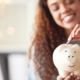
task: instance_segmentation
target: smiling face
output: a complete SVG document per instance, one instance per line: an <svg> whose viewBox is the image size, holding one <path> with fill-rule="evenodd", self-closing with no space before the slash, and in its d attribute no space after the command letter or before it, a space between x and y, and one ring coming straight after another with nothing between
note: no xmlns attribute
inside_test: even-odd
<svg viewBox="0 0 80 80"><path fill-rule="evenodd" d="M56 23L60 26L66 29L72 29L76 24L80 22L80 0L47 0L47 4L53 18Z"/></svg>

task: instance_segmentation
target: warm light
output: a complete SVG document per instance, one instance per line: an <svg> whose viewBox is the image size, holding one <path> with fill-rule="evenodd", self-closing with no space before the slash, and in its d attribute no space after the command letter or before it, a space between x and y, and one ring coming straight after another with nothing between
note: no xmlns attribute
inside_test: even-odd
<svg viewBox="0 0 80 80"><path fill-rule="evenodd" d="M0 0L0 3L4 1Z"/></svg>
<svg viewBox="0 0 80 80"><path fill-rule="evenodd" d="M12 0L3 0L4 2L8 4L11 3Z"/></svg>
<svg viewBox="0 0 80 80"><path fill-rule="evenodd" d="M0 3L0 16L1 16L5 14L5 4L1 3Z"/></svg>
<svg viewBox="0 0 80 80"><path fill-rule="evenodd" d="M0 10L4 10L5 8L5 4L2 4L1 2L0 6Z"/></svg>
<svg viewBox="0 0 80 80"><path fill-rule="evenodd" d="M1 39L3 35L1 31L0 32L0 37Z"/></svg>
<svg viewBox="0 0 80 80"><path fill-rule="evenodd" d="M7 32L9 35L13 35L15 33L15 29L13 27L9 27L7 30Z"/></svg>

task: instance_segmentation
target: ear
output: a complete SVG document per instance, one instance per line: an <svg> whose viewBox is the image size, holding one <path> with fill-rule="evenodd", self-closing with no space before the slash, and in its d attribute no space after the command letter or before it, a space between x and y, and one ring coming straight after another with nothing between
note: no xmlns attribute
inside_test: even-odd
<svg viewBox="0 0 80 80"><path fill-rule="evenodd" d="M60 53L63 49L67 48L67 45L66 44L63 44L59 46L59 49Z"/></svg>
<svg viewBox="0 0 80 80"><path fill-rule="evenodd" d="M54 52L59 53L60 52L67 47L66 44L62 44L60 45L56 48Z"/></svg>
<svg viewBox="0 0 80 80"><path fill-rule="evenodd" d="M78 44L74 44L72 47L72 48L79 49L80 49L80 46Z"/></svg>

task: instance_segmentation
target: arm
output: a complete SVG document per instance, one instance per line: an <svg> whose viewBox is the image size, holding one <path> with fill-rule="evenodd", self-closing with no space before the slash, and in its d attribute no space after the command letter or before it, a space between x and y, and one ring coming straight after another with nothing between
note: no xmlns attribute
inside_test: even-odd
<svg viewBox="0 0 80 80"><path fill-rule="evenodd" d="M39 80L41 80L39 76L35 74L35 67L34 60L33 61L34 57L35 50L34 52L34 47L32 47L31 54L31 58L29 62L28 73L28 80L36 80L36 78Z"/></svg>

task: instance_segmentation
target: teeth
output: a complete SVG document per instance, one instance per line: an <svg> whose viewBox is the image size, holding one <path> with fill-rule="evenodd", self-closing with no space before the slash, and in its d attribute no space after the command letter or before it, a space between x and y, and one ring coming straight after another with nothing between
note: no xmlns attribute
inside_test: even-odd
<svg viewBox="0 0 80 80"><path fill-rule="evenodd" d="M65 23L66 22L74 16L75 15L70 15L66 17L64 19Z"/></svg>

